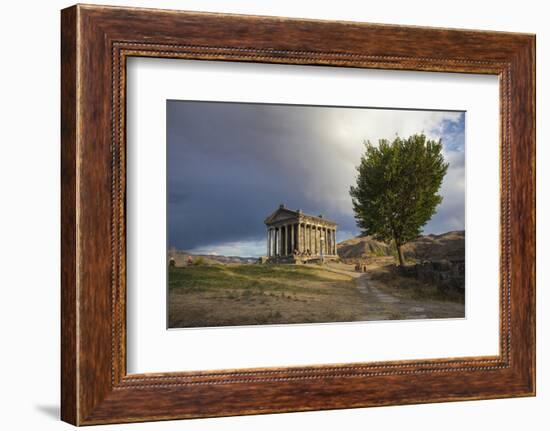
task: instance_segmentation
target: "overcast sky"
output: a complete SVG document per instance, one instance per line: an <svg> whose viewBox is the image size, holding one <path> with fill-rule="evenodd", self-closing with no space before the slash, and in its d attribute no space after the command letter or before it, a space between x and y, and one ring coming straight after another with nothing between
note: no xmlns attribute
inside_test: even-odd
<svg viewBox="0 0 550 431"><path fill-rule="evenodd" d="M321 214L338 223L337 240L341 241L358 234L349 194L350 185L355 184L357 167L367 139L376 144L380 138L392 139L397 134L404 137L423 131L429 138L442 139L445 159L450 165L441 190L443 201L431 221L425 226L424 233L441 233L465 228L464 112L423 111L258 104L181 101L167 101L168 246L197 253L245 256L258 256L266 254L266 228L262 221L281 204L315 215Z"/></svg>

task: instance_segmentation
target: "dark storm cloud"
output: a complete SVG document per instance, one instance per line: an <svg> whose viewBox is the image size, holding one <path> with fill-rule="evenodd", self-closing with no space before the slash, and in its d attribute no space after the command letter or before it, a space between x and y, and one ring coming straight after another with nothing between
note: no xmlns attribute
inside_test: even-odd
<svg viewBox="0 0 550 431"><path fill-rule="evenodd" d="M191 248L220 242L253 239L264 235L265 227L262 222L281 202L292 208L300 208L316 214L324 211L317 199L311 199L303 188L317 169L322 176L323 164L316 160L315 153L322 142L312 123L312 115L305 115L303 110L279 106L169 102L168 117L168 164L170 244L180 248ZM340 224L353 230L353 221L343 219Z"/></svg>
<svg viewBox="0 0 550 431"><path fill-rule="evenodd" d="M403 117L402 111L392 111L333 108L177 101L167 101L167 147L169 245L181 249L207 249L211 246L236 243L235 254L256 255L262 253L265 234L264 219L282 203L293 209L300 208L309 213L322 214L338 223L339 231L352 235L357 234L348 191L355 178L354 167L358 164L363 140L389 137L396 134L451 126L457 115L452 113L449 126L442 125L442 114L408 112L409 116L396 127L396 120Z"/></svg>

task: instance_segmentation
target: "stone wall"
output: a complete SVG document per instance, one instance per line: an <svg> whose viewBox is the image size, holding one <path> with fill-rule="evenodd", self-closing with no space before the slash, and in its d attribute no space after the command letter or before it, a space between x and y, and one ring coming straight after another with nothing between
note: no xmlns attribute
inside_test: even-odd
<svg viewBox="0 0 550 431"><path fill-rule="evenodd" d="M439 260L437 261L429 261L402 268L399 268L400 273L405 276L414 277L420 280L434 283L445 289L455 289L463 292L465 285L465 264L464 260Z"/></svg>

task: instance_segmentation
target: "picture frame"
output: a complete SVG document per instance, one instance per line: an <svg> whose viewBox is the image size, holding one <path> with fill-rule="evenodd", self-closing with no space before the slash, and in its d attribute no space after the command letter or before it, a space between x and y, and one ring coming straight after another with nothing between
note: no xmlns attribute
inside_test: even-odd
<svg viewBox="0 0 550 431"><path fill-rule="evenodd" d="M535 396L535 35L526 34L263 17L85 5L76 5L61 11L61 25L61 419L75 425L83 425L423 403L528 396ZM500 199L500 229L500 355L487 357L470 356L433 359L263 368L132 374L126 372L126 91L126 59L136 57L263 63L498 75L500 90Z"/></svg>

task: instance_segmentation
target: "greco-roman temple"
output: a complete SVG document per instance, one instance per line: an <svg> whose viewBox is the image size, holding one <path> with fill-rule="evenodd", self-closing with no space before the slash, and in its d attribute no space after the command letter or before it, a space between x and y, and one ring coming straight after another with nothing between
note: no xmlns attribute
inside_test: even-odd
<svg viewBox="0 0 550 431"><path fill-rule="evenodd" d="M279 263L305 263L309 261L317 261L328 260L337 258L336 237L336 223L326 219L322 215L316 216L308 215L299 210L291 210L280 204L278 209L263 221L267 228L267 261Z"/></svg>

